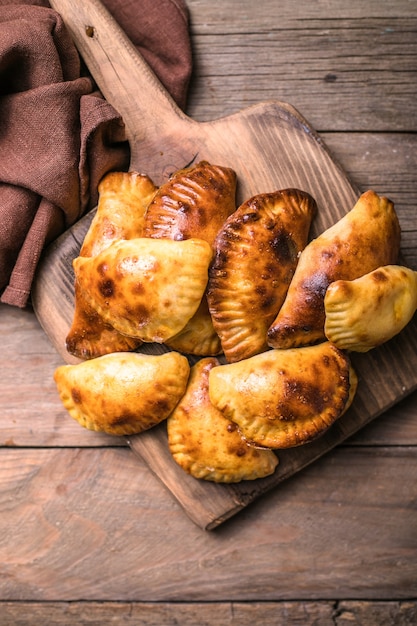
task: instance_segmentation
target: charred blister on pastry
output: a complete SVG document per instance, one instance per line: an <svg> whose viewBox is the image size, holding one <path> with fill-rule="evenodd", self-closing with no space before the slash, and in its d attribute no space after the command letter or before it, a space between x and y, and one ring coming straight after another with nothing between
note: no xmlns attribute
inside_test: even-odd
<svg viewBox="0 0 417 626"><path fill-rule="evenodd" d="M325 319L324 298L327 289L331 283L337 280L352 280L383 265L395 263L398 258L400 247L400 225L392 202L387 198L378 196L374 191L368 191L360 196L354 207L339 221L308 244L302 252L284 302L275 319L268 330L268 345L275 348L289 348L312 344L326 339L324 328Z"/></svg>
<svg viewBox="0 0 417 626"><path fill-rule="evenodd" d="M299 254L307 243L310 226L317 210L316 201L308 194L295 188L256 195L244 203L226 220L215 241L215 254L210 268L207 298L214 327L220 338L223 350L227 360L233 362L249 357L267 349L267 330L282 305L289 285L298 262Z"/></svg>
<svg viewBox="0 0 417 626"><path fill-rule="evenodd" d="M119 333L109 324L104 321L95 309L88 304L85 300L79 285L75 283L75 294L79 294L76 300L78 302L71 329L66 338L66 348L68 353L83 360L88 359L95 358L104 354L133 350L139 348L142 343L139 339L128 337Z"/></svg>

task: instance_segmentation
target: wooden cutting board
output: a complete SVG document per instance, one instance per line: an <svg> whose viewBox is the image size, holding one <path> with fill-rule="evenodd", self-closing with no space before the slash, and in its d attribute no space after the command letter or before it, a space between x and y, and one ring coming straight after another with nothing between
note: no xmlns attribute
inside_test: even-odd
<svg viewBox="0 0 417 626"><path fill-rule="evenodd" d="M195 122L179 110L134 47L98 0L90 0L82 5L71 0L51 0L51 4L62 16L79 50L103 94L123 117L131 149L131 169L148 174L157 185L163 183L171 173L194 161L205 159L215 164L232 167L238 175L238 203L258 193L293 187L308 191L316 199L319 211L311 233L314 237L335 222L354 206L358 193L308 122L290 105L280 102L261 103L229 117L205 123ZM195 480L175 464L168 450L165 424L128 440L132 450L142 457L196 524L205 529L213 529L263 494L342 442L417 387L417 342L416 321L413 321L401 334L380 348L364 355L353 355L352 361L359 377L358 391L351 409L319 439L307 445L278 453L280 462L274 476L233 485L221 485ZM72 261L77 255L92 218L93 212L83 218L48 248L39 266L33 290L33 305L40 323L64 360L70 363L77 361L66 353L65 338L72 320L74 300Z"/></svg>

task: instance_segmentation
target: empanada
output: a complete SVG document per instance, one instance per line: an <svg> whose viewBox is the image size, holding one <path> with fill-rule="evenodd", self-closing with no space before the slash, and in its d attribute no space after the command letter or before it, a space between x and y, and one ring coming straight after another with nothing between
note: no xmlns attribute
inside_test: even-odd
<svg viewBox="0 0 417 626"><path fill-rule="evenodd" d="M349 372L349 383L350 385L349 390L349 394L348 399L342 412L341 415L345 414L352 404L355 397L359 382L358 376L351 362Z"/></svg>
<svg viewBox="0 0 417 626"><path fill-rule="evenodd" d="M380 197L371 190L361 195L353 209L336 223L307 245L301 254L299 261L283 305L268 331L268 344L276 348L288 348L311 344L325 339L324 328L324 295L330 283L340 279L352 280L382 265L395 263L398 258L400 246L400 226L392 202L384 197Z"/></svg>
<svg viewBox="0 0 417 626"><path fill-rule="evenodd" d="M188 473L197 478L220 483L232 483L260 478L273 473L278 463L278 458L272 450L258 449L249 445L243 440L235 424L227 419L211 404L208 393L208 379L210 370L220 363L214 358L204 358L192 367L188 384L185 394L167 420L168 444L174 460Z"/></svg>
<svg viewBox="0 0 417 626"><path fill-rule="evenodd" d="M328 339L340 348L358 352L365 352L389 340L401 331L411 320L417 308L417 272L406 267L395 265L388 265L377 269L353 281L339 280L330 284L324 297L325 317L325 334Z"/></svg>
<svg viewBox="0 0 417 626"><path fill-rule="evenodd" d="M214 329L211 316L209 312L207 300L204 294L197 311L181 331L176 335L165 342L168 347L177 351L195 356L215 356L221 353L222 349L220 339Z"/></svg>
<svg viewBox="0 0 417 626"><path fill-rule="evenodd" d="M85 294L85 298L104 320L121 333L148 342L162 343L178 333L195 313L198 308L205 290L208 278L208 268L212 255L212 248L207 242L197 239L178 241L160 239L136 238L136 239L117 241L93 258L78 257L73 262L76 278Z"/></svg>
<svg viewBox="0 0 417 626"><path fill-rule="evenodd" d="M55 370L54 377L62 403L74 419L87 429L104 432L113 435L129 435L149 429L167 418L185 392L190 370L187 358L175 352L171 352L159 355L147 355L136 353L123 353L119 352L102 356L73 365L62 365Z"/></svg>
<svg viewBox="0 0 417 626"><path fill-rule="evenodd" d="M275 318L284 300L301 252L307 243L311 222L317 211L316 202L308 193L295 189L285 190L261 194L253 197L239 207L227 220L216 238L214 259L210 268L207 297L214 327L220 338L223 350L228 362L234 362L254 355L267 349L267 330Z"/></svg>
<svg viewBox="0 0 417 626"><path fill-rule="evenodd" d="M320 435L339 418L352 398L350 391L350 361L347 355L328 341L314 346L284 350L270 350L239 362L219 366L212 369L209 375L209 394L211 402L229 419L237 424L243 437L250 443L271 448L287 448L307 443Z"/></svg>
<svg viewBox="0 0 417 626"><path fill-rule="evenodd" d="M94 257L116 240L125 239L130 239L143 236L144 224L146 211L158 188L154 184L148 176L134 171L128 172L111 172L102 178L98 187L99 198L96 212L86 234L80 250L80 257Z"/></svg>
<svg viewBox="0 0 417 626"><path fill-rule="evenodd" d="M172 175L168 181L159 188L148 208L145 220L144 236L155 238L166 238L178 240L193 238L203 239L212 245L219 229L225 220L236 208L235 199L237 178L235 172L229 168L210 164L206 161L201 161L195 165L179 170Z"/></svg>
<svg viewBox="0 0 417 626"><path fill-rule="evenodd" d="M166 238L178 240L193 238L200 238L213 245L216 236L226 219L236 208L235 199L237 178L235 172L230 168L213 165L206 161L202 161L196 164L177 171L156 193L147 211L144 230L145 236L153 238ZM169 345L177 350L195 355L215 355L221 351L220 340L215 332L205 296L203 296L202 302L196 314L192 317L183 330Z"/></svg>
<svg viewBox="0 0 417 626"><path fill-rule="evenodd" d="M75 300L73 317L71 325L66 337L66 348L68 353L82 360L90 359L110 353L128 351L136 349L142 344L142 340L135 338L126 336L120 333L109 324L105 322L99 314L86 300L83 292L77 281L75 283Z"/></svg>
<svg viewBox="0 0 417 626"><path fill-rule="evenodd" d="M99 198L97 209L81 247L80 257L94 257L116 240L140 237L143 232L144 216L148 205L157 189L148 176L132 172L111 172L101 180L98 188ZM123 336L110 325L106 323L85 299L82 291L76 281L74 289L74 311L71 326L66 337L66 349L72 355L82 359L88 359L112 352L133 350L141 345L140 339Z"/></svg>

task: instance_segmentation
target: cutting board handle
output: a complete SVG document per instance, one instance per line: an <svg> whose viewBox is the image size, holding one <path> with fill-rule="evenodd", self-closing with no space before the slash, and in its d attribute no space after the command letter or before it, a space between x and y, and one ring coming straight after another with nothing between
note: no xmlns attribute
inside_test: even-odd
<svg viewBox="0 0 417 626"><path fill-rule="evenodd" d="M157 144L157 138L164 134L169 134L169 128L183 124L192 123L167 92L146 62L112 16L99 0L88 0L88 2L74 2L74 0L50 0L51 5L61 16L79 51L104 97L118 112L122 117L126 127L126 132L132 155L130 161L135 162L135 149L146 141Z"/></svg>

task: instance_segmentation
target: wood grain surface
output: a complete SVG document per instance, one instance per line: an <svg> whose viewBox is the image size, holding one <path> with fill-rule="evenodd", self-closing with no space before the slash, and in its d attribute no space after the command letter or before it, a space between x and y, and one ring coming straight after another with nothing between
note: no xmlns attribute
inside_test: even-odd
<svg viewBox="0 0 417 626"><path fill-rule="evenodd" d="M354 623L369 626L380 626L384 624L391 626L414 626L417 620L417 612L415 603L408 601L396 601L375 603L367 601L344 601L340 602L316 601L295 602L283 601L279 602L247 603L243 602L195 603L172 603L162 604L133 602L83 603L56 602L43 604L23 602L19 604L8 602L0 603L0 609L2 616L2 626L13 626L17 624L46 623L50 626L66 626L70 625L101 626L112 623L128 626L178 626L202 626L253 626L258 623L264 626L272 626L292 624L299 626L313 625L326 626L350 626Z"/></svg>
<svg viewBox="0 0 417 626"><path fill-rule="evenodd" d="M315 589L316 598L390 598L394 587L397 599L409 599L415 589L415 511L413 505L403 508L409 493L410 476L416 476L417 460L413 447L406 446L399 448L378 448L345 447L320 459L305 472L301 472L236 517L210 533L202 532L195 524L181 525L185 513L172 498L163 497L156 477L126 449L50 448L41 450L1 449L2 483L1 554L8 571L19 571L18 580L9 575L2 579L2 598L14 598L19 591L22 597L42 600L62 599L129 601L151 598L155 601L208 601L233 599L237 601L291 599L296 588L301 597ZM363 547L366 543L373 546L373 566L364 564ZM354 486L349 494L340 485L339 476L344 474ZM125 541L136 536L130 554L125 548ZM312 524L312 516L319 505L321 518ZM281 556L273 565L270 551ZM358 509L366 510L366 517L357 518ZM309 571L315 571L314 582L305 573ZM94 571L89 571L87 566L94 563Z"/></svg>
<svg viewBox="0 0 417 626"><path fill-rule="evenodd" d="M84 430L63 411L53 380L53 371L63 361L29 308L21 311L0 304L0 449L0 621L3 626L145 624L151 626L232 626L248 624L322 626L408 626L417 622L417 481L417 392L412 393L322 458L260 498L213 532L205 533L192 522L140 459L136 458L123 440ZM378 0L342 2L273 2L189 0L195 69L186 113L200 121L219 118L261 101L276 99L292 103L313 125L359 190L371 188L394 199L403 231L402 250L408 264L417 270L417 108L417 13L415 1L401 0L391 3Z"/></svg>

